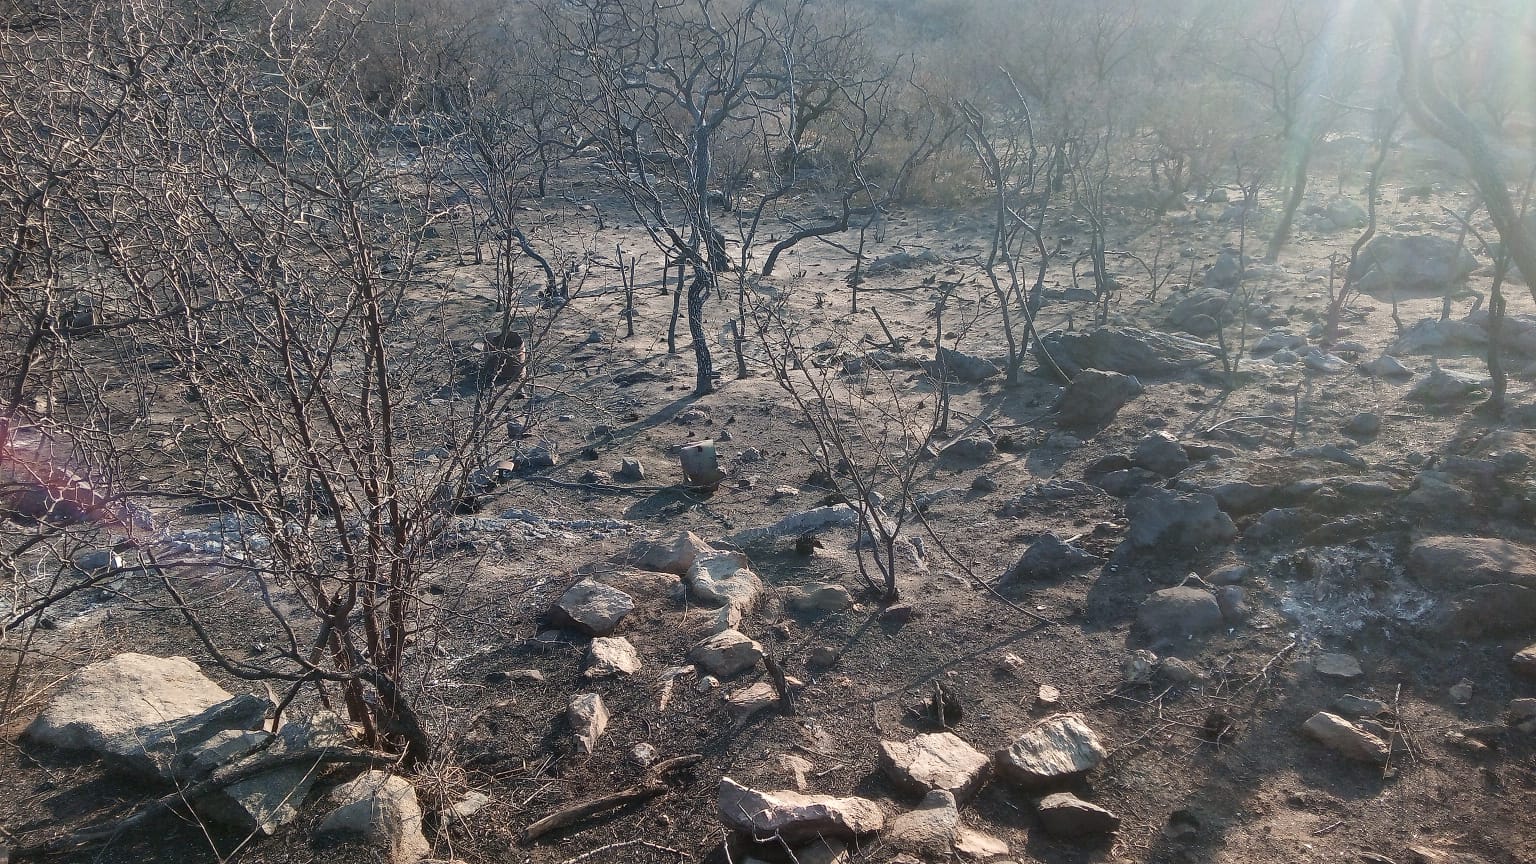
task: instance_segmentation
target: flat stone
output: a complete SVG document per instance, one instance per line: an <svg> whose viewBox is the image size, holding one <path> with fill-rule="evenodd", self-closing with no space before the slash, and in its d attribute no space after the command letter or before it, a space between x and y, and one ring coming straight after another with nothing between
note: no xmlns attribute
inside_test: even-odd
<svg viewBox="0 0 1536 864"><path fill-rule="evenodd" d="M574 695L570 700L566 714L567 721L575 737L578 749L582 753L589 754L593 752L597 742L606 730L610 718L603 700L598 694L590 693Z"/></svg>
<svg viewBox="0 0 1536 864"><path fill-rule="evenodd" d="M727 710L735 720L744 720L777 704L779 700L777 692L769 682L763 681L738 689L726 695L725 699Z"/></svg>
<svg viewBox="0 0 1536 864"><path fill-rule="evenodd" d="M551 619L558 626L568 626L592 636L605 636L612 633L623 618L636 608L633 599L625 592L591 579L584 579L568 589L551 610Z"/></svg>
<svg viewBox="0 0 1536 864"><path fill-rule="evenodd" d="M367 772L333 790L327 799L335 808L321 820L315 831L318 837L362 842L385 853L391 864L415 864L431 853L431 845L422 834L422 814L414 788L404 778L382 771Z"/></svg>
<svg viewBox="0 0 1536 864"><path fill-rule="evenodd" d="M98 751L115 769L144 778L168 781L183 779L177 763L189 765L200 756L206 761L218 754L229 754L241 748L229 742L233 740L246 740L246 734L261 730L272 704L268 698L241 694L221 702L195 715L107 737ZM218 735L221 747L208 753L202 753L202 746ZM219 733L233 733L234 739Z"/></svg>
<svg viewBox="0 0 1536 864"><path fill-rule="evenodd" d="M605 677L615 675L633 675L641 669L642 662L634 646L624 637L595 637L589 647L584 676L590 678Z"/></svg>
<svg viewBox="0 0 1536 864"><path fill-rule="evenodd" d="M231 698L231 694L203 675L197 665L185 657L164 658L126 652L79 669L62 681L41 714L28 726L24 737L33 742L66 749L91 749L106 753L108 741L141 729L193 716Z"/></svg>
<svg viewBox="0 0 1536 864"><path fill-rule="evenodd" d="M688 659L709 674L724 678L729 677L756 666L763 656L762 645L732 628L715 634L694 645L689 651Z"/></svg>
<svg viewBox="0 0 1536 864"><path fill-rule="evenodd" d="M1036 804L1037 814L1045 831L1055 837L1066 839L1075 839L1112 833L1120 827L1121 820L1116 814L1102 807L1080 799L1069 793L1062 792L1046 796Z"/></svg>
<svg viewBox="0 0 1536 864"><path fill-rule="evenodd" d="M1326 712L1318 712L1303 724L1303 733L1344 757L1352 760L1383 764L1387 761L1390 751L1385 741L1342 717Z"/></svg>
<svg viewBox="0 0 1536 864"><path fill-rule="evenodd" d="M1339 653L1325 653L1318 656L1313 662L1315 671L1321 676L1346 681L1360 678L1364 674L1361 665L1357 659L1351 655Z"/></svg>
<svg viewBox="0 0 1536 864"><path fill-rule="evenodd" d="M1531 587L1536 586L1536 553L1526 546L1495 538L1448 536L1431 536L1414 543L1408 558L1408 574L1422 584L1428 586L1447 585L1461 587L1493 583L1512 583Z"/></svg>
<svg viewBox="0 0 1536 864"><path fill-rule="evenodd" d="M849 840L880 831L885 825L885 814L875 802L863 798L810 795L789 791L764 792L748 788L727 777L722 777L717 792L717 813L726 827L757 840L766 840L776 836L791 845L819 839Z"/></svg>
<svg viewBox="0 0 1536 864"><path fill-rule="evenodd" d="M907 742L883 741L879 742L879 765L896 786L909 793L926 795L930 790L941 789L952 794L955 800L962 804L970 800L990 776L991 764L989 758L952 733L923 734Z"/></svg>
<svg viewBox="0 0 1536 864"><path fill-rule="evenodd" d="M994 757L995 768L1001 777L1026 789L1040 789L1071 780L1091 770L1099 764L1107 754L1098 737L1078 713L1052 715L1041 720L1007 747L997 752Z"/></svg>
<svg viewBox="0 0 1536 864"><path fill-rule="evenodd" d="M1334 706L1336 710L1345 715L1357 717L1375 717L1389 710L1389 706L1382 700L1366 698L1347 694L1335 701Z"/></svg>
<svg viewBox="0 0 1536 864"><path fill-rule="evenodd" d="M785 605L793 611L810 614L827 614L842 611L852 606L854 601L847 589L840 585L825 583L812 583L802 586L795 586L785 590Z"/></svg>

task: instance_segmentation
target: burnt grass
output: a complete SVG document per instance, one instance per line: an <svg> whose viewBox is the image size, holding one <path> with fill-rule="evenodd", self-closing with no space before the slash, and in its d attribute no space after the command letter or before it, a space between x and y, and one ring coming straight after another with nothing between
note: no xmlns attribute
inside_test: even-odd
<svg viewBox="0 0 1536 864"><path fill-rule="evenodd" d="M631 542L691 531L710 541L823 503L828 490L812 485L811 432L767 373L737 381L724 341L713 342L723 375L717 393L695 400L686 335L674 357L662 341L671 299L642 284L636 337L622 337L622 295L600 275L568 307L535 357L539 435L559 443L562 464L503 484L480 507L483 516L518 507L552 520L617 519L630 531L472 534L445 553L426 590L437 623L415 648L416 696L444 752L415 782L429 811L481 790L492 800L468 818L427 817L438 857L478 861L727 861L714 790L722 775L759 788L793 788L784 755L811 762L810 791L873 797L892 815L916 804L876 770L876 742L938 729L923 707L937 680L958 696L965 713L953 730L983 752L998 750L1040 716L1034 696L1047 683L1102 736L1111 755L1076 791L1123 818L1120 832L1095 844L1053 840L1038 827L1028 797L995 780L962 812L964 824L1008 841L1013 861L1287 861L1536 861L1536 738L1509 730L1481 748L1448 733L1499 721L1509 700L1536 692L1509 670L1509 656L1536 638L1536 623L1509 638L1451 637L1424 622L1442 596L1403 575L1407 547L1418 535L1453 532L1533 542L1530 511L1479 498L1473 508L1424 512L1401 503L1425 460L1532 450L1522 425L1476 414L1476 399L1432 408L1403 399L1411 383L1277 366L1243 356L1235 380L1215 360L1147 385L1108 425L1062 439L1050 410L1060 388L1041 375L952 386L956 436L979 435L1016 442L984 463L923 462L913 491L958 490L927 508L926 566L904 566L899 585L911 618L888 616L857 570L852 529L827 530L813 556L796 555L790 537L746 550L768 593L741 625L802 682L793 717L770 708L742 722L727 713L721 694L759 680L761 667L704 692L680 677L663 711L661 675L709 631L714 614L670 590L635 591L637 610L621 627L646 662L636 677L584 681L585 639L547 631L547 608L580 575L620 570ZM1400 494L1378 502L1338 502L1315 519L1347 530L1289 535L1185 553L1116 551L1128 530L1123 500L1097 493L1008 504L1048 479L1079 480L1102 458L1126 453L1152 428L1234 451L1218 464L1196 463L1185 478L1280 482L1351 475L1386 482ZM835 365L886 344L868 309L878 309L914 363L930 358L932 286L956 282L962 313L978 316L957 347L982 357L1001 354L1001 337L977 275L987 227L982 211L913 209L894 213L870 255L931 249L938 261L867 277L858 314L848 312L848 256L827 246L798 248L769 284L790 291L797 323L838 343L820 356ZM23 715L0 735L0 824L7 838L34 840L120 818L163 791L120 782L89 759L22 743ZM128 591L60 616L58 629L42 632L26 680L40 708L48 684L75 667L123 651L200 656L178 616ZM59 861L369 861L367 851L313 846L308 828L325 812L317 803L274 838L251 841L189 819L170 819ZM1138 605L1150 592L1243 562L1248 620L1204 637L1153 644L1134 627ZM1299 734L1303 721L1347 693L1385 700L1409 747L1387 769L1348 761ZM1255 290L1302 334L1323 315L1327 256L1347 250L1355 234L1302 228L1276 268L1256 268ZM645 772L626 755L641 742L666 757L702 754L669 793L521 844L521 830L554 809L640 782ZM1213 220L1221 206L1192 205L1200 219L1123 213L1123 248L1189 250L1196 281L1237 227ZM1107 564L1025 585L988 590L1040 533L1071 537ZM200 600L219 632L253 645L270 636L253 599L212 575ZM489 314L476 270L446 248L427 277L466 287L438 311L473 332ZM726 482L708 497L680 490L674 447L703 437L719 441ZM1157 301L1128 269L1110 322L1157 330L1185 276L1174 277ZM571 694L600 692L613 719L593 755L577 755L562 716ZM859 601L850 610L814 617L786 611L782 588L822 580L847 586ZM1053 267L1041 330L1092 328L1094 303L1070 298L1071 274ZM1127 682L1122 665L1139 648L1181 658L1203 673L1204 683ZM1343 333L1375 357L1395 338L1387 304L1367 297L1354 303ZM1388 187L1382 222L1455 237L1433 201L1402 200ZM1358 656L1366 675L1348 684L1316 675L1310 661L1323 650ZM583 482L585 471L613 472L622 457L640 458L650 477L641 483ZM1351 468L1291 451L1320 444L1344 444L1369 467ZM933 398L933 382L916 367L889 375L913 399ZM1379 435L1354 439L1339 430L1363 410L1382 416ZM599 246L643 249L637 228L617 224ZM1404 302L1403 322L1439 316L1439 297ZM1439 365L1484 374L1476 352L1445 351ZM901 853L876 837L857 850L857 860L886 861ZM1530 380L1516 377L1509 392L1514 409L1533 404ZM1511 315L1533 313L1527 290L1510 284ZM1502 493L1529 494L1529 473L1500 477ZM1456 705L1447 691L1464 678L1474 685L1469 703ZM550 200L550 217L581 223L582 212ZM208 674L236 693L255 689L208 666ZM820 645L837 652L830 668L806 662ZM708 333L722 326L727 305L711 303ZM1410 845L1468 857L1416 859ZM148 500L147 507L171 514L185 502ZM1011 652L1023 661L1012 673L999 664ZM1423 374L1429 356L1402 357ZM1469 283L1485 291L1487 267ZM1474 301L1455 298L1455 318ZM1238 515L1240 533L1259 518ZM982 474L997 488L972 488Z"/></svg>

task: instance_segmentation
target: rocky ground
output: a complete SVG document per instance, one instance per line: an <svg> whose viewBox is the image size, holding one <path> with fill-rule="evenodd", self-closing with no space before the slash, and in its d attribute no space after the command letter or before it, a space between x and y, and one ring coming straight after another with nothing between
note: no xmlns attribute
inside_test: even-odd
<svg viewBox="0 0 1536 864"><path fill-rule="evenodd" d="M1388 189L1381 229L1390 239L1329 352L1318 349L1331 254L1346 251L1359 226L1359 205L1320 194L1280 264L1237 266L1240 214L1218 201L1136 224L1115 246L1181 263L1159 295L1128 265L1104 327L1062 260L1039 321L1048 350L1076 380L1065 389L1041 374L1004 387L996 315L977 279L985 216L964 211L897 213L875 245L858 315L848 313L845 255L806 247L759 289L787 297L816 363L861 392L894 385L913 405L934 398L932 312L939 290L951 290L953 428L918 465L911 495L927 526L909 520L900 546L899 603L883 604L859 574L857 514L816 476L810 428L771 376L723 377L719 393L691 399L692 365L660 342L670 299L643 285L637 336L622 339L620 295L594 276L540 351L527 423L556 464L510 480L454 527L453 555L428 587L445 623L432 646L418 646L424 713L445 747L441 760L410 777L373 765L315 705L296 704L276 735L258 729L270 695L207 664L152 659L197 654L175 616L122 591L60 607L27 680L32 715L6 729L0 757L0 839L15 848L124 818L147 800L196 798L197 819L168 815L62 860L393 860L540 861L1211 861L1536 862L1536 501L1531 468L1536 319L1527 287L1510 284L1511 410L1499 421L1474 412L1486 390L1484 302L1458 293L1441 321L1443 289L1457 280L1485 292L1489 260L1455 253L1454 196ZM171 537L218 560L240 520L184 513L151 501ZM270 636L250 597L212 583L209 617L259 650ZM677 448L700 438L716 441L725 480L711 495L682 488ZM468 313L486 297L486 273L446 252L427 269ZM301 760L320 749L353 759L347 784ZM248 771L202 799L186 791ZM608 235L638 247L635 230L618 224Z"/></svg>

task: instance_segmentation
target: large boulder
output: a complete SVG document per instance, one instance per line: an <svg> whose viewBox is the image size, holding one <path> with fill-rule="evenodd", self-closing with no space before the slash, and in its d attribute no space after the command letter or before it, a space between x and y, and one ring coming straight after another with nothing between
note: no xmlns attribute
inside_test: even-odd
<svg viewBox="0 0 1536 864"><path fill-rule="evenodd" d="M962 804L971 799L991 773L991 760L950 731L921 735L907 742L881 741L879 745L879 766L895 785L910 794L926 794L934 789L946 791Z"/></svg>
<svg viewBox="0 0 1536 864"><path fill-rule="evenodd" d="M885 814L875 802L859 797L840 797L804 794L791 791L764 792L746 787L727 777L722 777L718 787L717 805L719 818L726 827L758 840L776 838L790 845L822 838L846 840L880 831L885 826Z"/></svg>
<svg viewBox="0 0 1536 864"><path fill-rule="evenodd" d="M369 771L333 790L328 799L333 808L322 820L316 829L316 837L344 842L362 842L383 852L390 864L415 864L430 855L431 846L422 833L422 812L414 789L406 779L380 771Z"/></svg>
<svg viewBox="0 0 1536 864"><path fill-rule="evenodd" d="M28 726L24 737L34 742L67 749L90 749L104 754L120 749L112 742L136 735L140 730L191 717L230 699L232 695L202 674L196 664L183 656L164 658L126 652L79 669L63 681L41 714Z"/></svg>
<svg viewBox="0 0 1536 864"><path fill-rule="evenodd" d="M1047 334L1042 340L1047 350L1059 366L1071 376L1087 368L1112 371L1141 378L1155 378L1175 376L1186 370L1207 364L1220 355L1218 350L1209 344L1153 331L1145 331L1133 328L1106 327L1087 332Z"/></svg>
<svg viewBox="0 0 1536 864"><path fill-rule="evenodd" d="M994 755L994 766L1000 777L1029 790L1048 789L1076 778L1096 767L1108 754L1098 737L1079 713L1049 715Z"/></svg>
<svg viewBox="0 0 1536 864"><path fill-rule="evenodd" d="M1536 554L1528 547L1497 538L1450 536L1430 536L1413 543L1408 560L1408 573L1424 585L1469 586L1497 582L1508 582L1536 588Z"/></svg>
<svg viewBox="0 0 1536 864"><path fill-rule="evenodd" d="M624 617L635 609L634 599L621 590L591 579L584 579L567 590L552 608L550 618L556 625L571 627L592 636L606 636L613 632Z"/></svg>
<svg viewBox="0 0 1536 864"><path fill-rule="evenodd" d="M1064 428L1077 428L1103 425L1109 423L1124 405L1143 391L1142 384L1134 377L1116 372L1087 369L1078 372L1059 398L1056 405L1058 425Z"/></svg>
<svg viewBox="0 0 1536 864"><path fill-rule="evenodd" d="M1347 278L1363 292L1379 299L1390 299L1395 294L1398 299L1442 296L1457 283L1466 279L1478 266L1475 258L1452 240L1432 235L1401 235L1379 234L1368 243L1351 263Z"/></svg>
<svg viewBox="0 0 1536 864"><path fill-rule="evenodd" d="M1179 551L1202 550L1230 541L1236 536L1236 527L1231 518L1221 510L1213 496L1203 493L1176 493L1163 488L1145 487L1127 501L1126 510L1130 523L1126 541L1135 550L1163 549Z"/></svg>

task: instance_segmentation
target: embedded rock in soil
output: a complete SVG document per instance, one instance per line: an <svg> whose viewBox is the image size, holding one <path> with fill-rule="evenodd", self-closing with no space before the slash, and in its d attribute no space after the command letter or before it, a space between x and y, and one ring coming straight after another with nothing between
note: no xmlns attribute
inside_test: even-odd
<svg viewBox="0 0 1536 864"><path fill-rule="evenodd" d="M1100 806L1084 801L1069 793L1056 793L1042 798L1037 804L1037 814L1045 831L1056 838L1073 839L1109 834L1119 829L1121 819L1116 814Z"/></svg>
<svg viewBox="0 0 1536 864"><path fill-rule="evenodd" d="M622 619L636 608L633 599L622 591L591 579L584 579L567 590L551 609L550 618L556 626L571 627L591 636L605 636L611 634Z"/></svg>
<svg viewBox="0 0 1536 864"><path fill-rule="evenodd" d="M1404 398L1428 404L1441 404L1463 400L1472 397L1485 388L1481 378L1464 373L1435 368L1423 377L1416 381Z"/></svg>
<svg viewBox="0 0 1536 864"><path fill-rule="evenodd" d="M1192 587L1174 587L1153 592L1140 606L1137 617L1138 624L1145 633L1156 639L1178 639L1219 629L1223 623L1223 614L1216 596L1210 591Z"/></svg>
<svg viewBox="0 0 1536 864"><path fill-rule="evenodd" d="M1168 432L1156 431L1145 435L1137 444L1132 456L1133 461L1137 466L1153 472L1164 477L1172 477L1187 468L1190 463L1188 455L1176 437Z"/></svg>
<svg viewBox="0 0 1536 864"><path fill-rule="evenodd" d="M783 537L798 536L835 527L849 527L858 523L858 513L847 504L836 504L812 509L791 514L769 526L749 529L730 535L727 539L731 544L742 547Z"/></svg>
<svg viewBox="0 0 1536 864"><path fill-rule="evenodd" d="M1446 633L1457 638L1486 638L1528 634L1536 624L1536 588L1508 583L1491 583L1471 587L1457 594L1443 616L1442 625Z"/></svg>
<svg viewBox="0 0 1536 864"><path fill-rule="evenodd" d="M599 694L577 694L571 698L566 714L567 721L575 736L579 752L588 754L592 753L598 740L606 730L610 717L603 701Z"/></svg>
<svg viewBox="0 0 1536 864"><path fill-rule="evenodd" d="M885 814L875 802L863 798L810 795L789 791L763 792L746 787L727 777L722 777L718 788L717 807L719 818L726 827L760 841L777 837L789 845L824 838L846 840L880 831L885 825Z"/></svg>
<svg viewBox="0 0 1536 864"><path fill-rule="evenodd" d="M1389 707L1386 703L1380 700L1361 697L1350 694L1346 694L1334 702L1335 709L1344 714L1359 717L1375 717L1387 711Z"/></svg>
<svg viewBox="0 0 1536 864"><path fill-rule="evenodd" d="M1217 349L1205 343L1157 332L1128 328L1107 327L1088 332L1047 334L1042 340L1054 360L1070 375L1089 369L1103 370L1141 377L1163 377L1176 375L1188 369L1206 364L1219 355Z"/></svg>
<svg viewBox="0 0 1536 864"><path fill-rule="evenodd" d="M1214 497L1203 493L1175 493L1165 489L1148 487L1143 489L1126 502L1126 510L1130 523L1126 542L1132 548L1186 551L1205 549L1231 540L1236 534L1236 528L1230 517L1219 508Z"/></svg>
<svg viewBox="0 0 1536 864"><path fill-rule="evenodd" d="M1096 767L1107 754L1098 737L1078 713L1052 715L1038 722L1006 748L998 751L994 757L995 768L1002 778L1027 789L1047 788L1072 779Z"/></svg>
<svg viewBox="0 0 1536 864"><path fill-rule="evenodd" d="M1054 578L1080 568L1102 564L1105 560L1061 539L1055 533L1047 532L1034 540L1022 556L1005 574L1004 582Z"/></svg>
<svg viewBox="0 0 1536 864"><path fill-rule="evenodd" d="M797 586L786 589L785 605L793 611L811 614L827 614L841 611L853 606L853 599L847 589L840 585L825 583L812 583L804 586Z"/></svg>
<svg viewBox="0 0 1536 864"><path fill-rule="evenodd" d="M193 803L201 816L247 834L256 833L270 835L299 817L299 810L317 778L312 761L271 769L217 790ZM257 760L346 745L348 737L340 718L332 712L319 712L310 717L285 723L271 744L253 758Z"/></svg>
<svg viewBox="0 0 1536 864"><path fill-rule="evenodd" d="M316 828L317 837L341 841L362 842L383 852L391 864L415 864L431 853L431 845L422 834L422 814L414 788L404 778L374 769L332 790L328 799L335 809L328 813Z"/></svg>
<svg viewBox="0 0 1536 864"><path fill-rule="evenodd" d="M991 439L980 436L974 436L958 439L944 448L941 455L946 459L958 462L982 462L992 459L996 454L996 445Z"/></svg>
<svg viewBox="0 0 1536 864"><path fill-rule="evenodd" d="M634 646L624 637L598 637L593 639L588 652L585 669L583 675L588 678L596 678L617 675L633 675L641 669L642 662Z"/></svg>
<svg viewBox="0 0 1536 864"><path fill-rule="evenodd" d="M193 716L229 699L232 695L203 675L195 663L184 657L163 658L126 652L77 670L60 684L44 710L28 727L24 736L34 742L67 749L92 749L104 753L110 739L133 734L139 729Z"/></svg>
<svg viewBox="0 0 1536 864"><path fill-rule="evenodd" d="M968 383L977 383L1000 374L1002 370L988 359L966 354L950 348L940 347L937 353L949 378Z"/></svg>
<svg viewBox="0 0 1536 864"><path fill-rule="evenodd" d="M1314 661L1314 670L1323 677L1346 681L1358 679L1364 675L1361 665L1357 659L1351 655L1339 653L1325 653L1318 656Z"/></svg>
<svg viewBox="0 0 1536 864"><path fill-rule="evenodd" d="M1519 650L1511 659L1511 667L1514 672L1522 676L1532 679L1536 679L1536 643Z"/></svg>
<svg viewBox="0 0 1536 864"><path fill-rule="evenodd" d="M756 665L763 656L762 645L736 630L730 629L713 635L694 645L689 651L688 659L709 674L724 678L732 676Z"/></svg>
<svg viewBox="0 0 1536 864"><path fill-rule="evenodd" d="M1143 390L1141 383L1134 377L1116 372L1086 369L1076 375L1056 403L1058 426L1065 428L1092 427L1109 423L1123 406Z"/></svg>
<svg viewBox="0 0 1536 864"><path fill-rule="evenodd" d="M754 608L763 591L762 581L749 567L746 556L736 552L712 552L699 555L689 569L685 578L695 598L703 602L733 607L745 615Z"/></svg>
<svg viewBox="0 0 1536 864"><path fill-rule="evenodd" d="M1353 416L1342 428L1345 433L1362 438L1372 438L1379 434L1382 426L1380 416L1371 412L1363 412Z"/></svg>
<svg viewBox="0 0 1536 864"><path fill-rule="evenodd" d="M1431 536L1414 543L1408 558L1408 574L1425 586L1447 585L1470 586L1504 581L1536 588L1536 555L1530 548L1501 539L1491 538L1450 536Z"/></svg>
<svg viewBox="0 0 1536 864"><path fill-rule="evenodd" d="M1360 364L1360 370L1366 374L1374 377L1394 379L1404 379L1412 377L1414 373L1413 369L1405 365L1397 358L1386 353L1377 359Z"/></svg>
<svg viewBox="0 0 1536 864"><path fill-rule="evenodd" d="M715 551L709 544L691 532L684 532L669 541L641 541L632 547L630 555L635 565L647 570L672 573L681 576L686 574L700 555Z"/></svg>
<svg viewBox="0 0 1536 864"><path fill-rule="evenodd" d="M911 794L925 794L932 790L945 790L961 803L969 801L985 782L992 770L989 758L952 733L922 734L907 742L881 741L879 745L879 765L896 786Z"/></svg>
<svg viewBox="0 0 1536 864"><path fill-rule="evenodd" d="M904 851L918 855L927 860L947 858L953 854L955 840L959 830L960 819L954 796L943 789L935 789L928 792L915 810L896 816L882 837L882 841Z"/></svg>
<svg viewBox="0 0 1536 864"><path fill-rule="evenodd" d="M743 720L778 703L779 697L772 684L762 681L729 693L725 698L727 710L736 720ZM798 686L801 682L786 676L786 683L792 686Z"/></svg>
<svg viewBox="0 0 1536 864"><path fill-rule="evenodd" d="M1317 712L1303 726L1304 733L1330 749L1349 759L1382 764L1386 763L1390 751L1385 741L1345 719L1329 712Z"/></svg>

